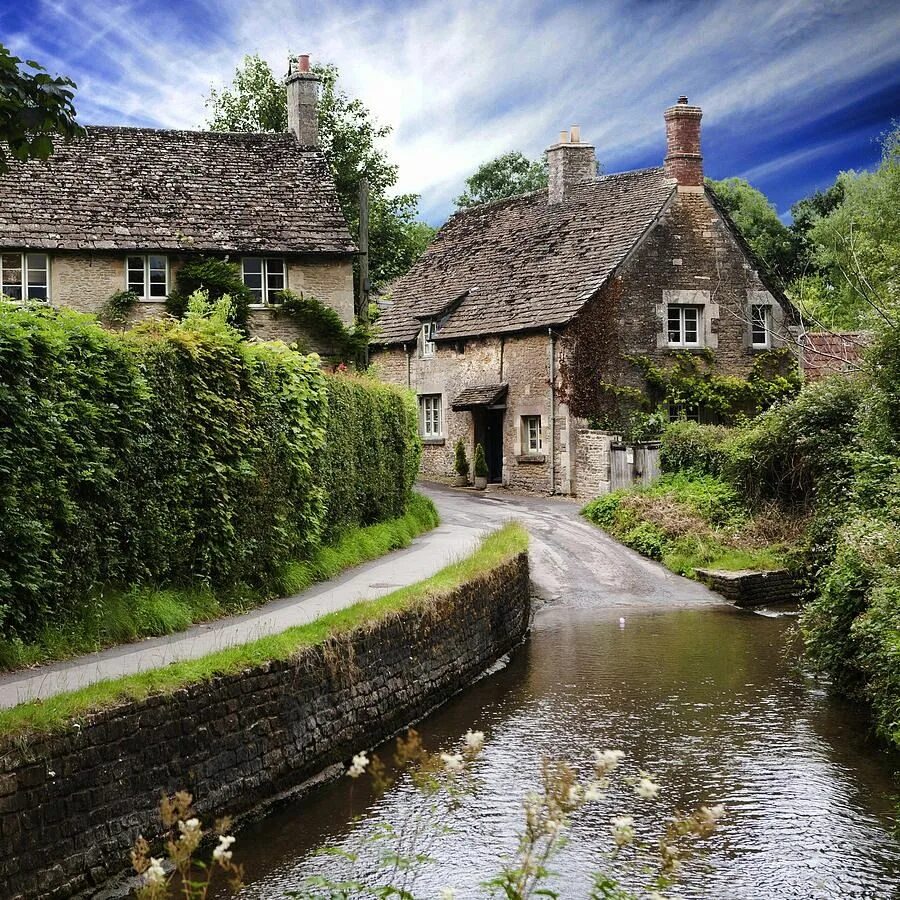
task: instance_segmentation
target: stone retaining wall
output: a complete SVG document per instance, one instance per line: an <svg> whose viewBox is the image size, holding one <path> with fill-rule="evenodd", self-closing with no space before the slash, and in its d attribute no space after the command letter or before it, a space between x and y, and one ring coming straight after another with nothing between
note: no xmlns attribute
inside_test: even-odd
<svg viewBox="0 0 900 900"><path fill-rule="evenodd" d="M697 569L696 574L699 580L738 606L756 606L795 601L798 599L796 581L787 570L759 571L726 571Z"/></svg>
<svg viewBox="0 0 900 900"><path fill-rule="evenodd" d="M129 851L139 833L149 838L159 833L158 806L161 794L185 788L194 794L196 811L206 821L221 813L240 814L293 789L330 766L390 736L460 690L526 636L530 618L528 555L523 554L452 593L306 650L290 661L276 662L87 716L61 733L4 741L0 748L0 884L2 897L35 900L91 895L96 887L127 871Z"/></svg>

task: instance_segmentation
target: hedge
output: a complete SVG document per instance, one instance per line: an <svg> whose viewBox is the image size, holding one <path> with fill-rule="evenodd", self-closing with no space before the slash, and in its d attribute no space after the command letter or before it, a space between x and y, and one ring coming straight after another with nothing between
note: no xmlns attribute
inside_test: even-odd
<svg viewBox="0 0 900 900"><path fill-rule="evenodd" d="M419 458L414 417L405 395L360 379L328 379L315 356L303 356L278 343L250 343L221 321L189 315L183 323L155 321L124 335L108 333L88 317L71 311L0 302L0 632L27 640L49 621L90 612L93 596L105 584L176 583L217 587L264 586L287 561L302 559L341 528L403 514Z"/></svg>

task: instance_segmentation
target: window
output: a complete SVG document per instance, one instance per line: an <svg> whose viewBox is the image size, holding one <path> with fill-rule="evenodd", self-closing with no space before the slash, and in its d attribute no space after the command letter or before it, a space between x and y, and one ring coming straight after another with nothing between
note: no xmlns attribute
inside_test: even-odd
<svg viewBox="0 0 900 900"><path fill-rule="evenodd" d="M523 452L526 454L540 454L542 450L541 427L541 416L522 416L522 434Z"/></svg>
<svg viewBox="0 0 900 900"><path fill-rule="evenodd" d="M751 343L754 348L767 348L769 345L770 327L770 306L767 304L751 304L750 309Z"/></svg>
<svg viewBox="0 0 900 900"><path fill-rule="evenodd" d="M242 261L242 275L244 283L249 289L253 297L253 302L258 305L270 305L278 302L276 294L286 288L284 260L279 258L245 257Z"/></svg>
<svg viewBox="0 0 900 900"><path fill-rule="evenodd" d="M166 256L158 255L128 256L127 261L127 289L143 299L165 299L168 293L168 261Z"/></svg>
<svg viewBox="0 0 900 900"><path fill-rule="evenodd" d="M422 328L422 358L428 358L433 357L435 353L435 347L434 338L437 328L435 320L431 319L424 322Z"/></svg>
<svg viewBox="0 0 900 900"><path fill-rule="evenodd" d="M49 297L49 266L47 254L19 253L5 253L0 256L0 294L15 300L32 300L47 301Z"/></svg>
<svg viewBox="0 0 900 900"><path fill-rule="evenodd" d="M441 408L441 394L423 395L419 397L420 411L420 424L422 437L426 439L439 439L442 435Z"/></svg>
<svg viewBox="0 0 900 900"><path fill-rule="evenodd" d="M695 306L674 305L670 304L667 310L667 322L668 344L672 346L687 347L700 345L700 336L699 332L701 307Z"/></svg>

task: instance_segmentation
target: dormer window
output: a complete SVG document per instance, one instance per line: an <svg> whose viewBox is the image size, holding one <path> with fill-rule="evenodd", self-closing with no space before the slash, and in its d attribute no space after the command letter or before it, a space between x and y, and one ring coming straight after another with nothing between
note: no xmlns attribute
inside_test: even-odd
<svg viewBox="0 0 900 900"><path fill-rule="evenodd" d="M266 306L277 303L277 293L282 291L286 288L285 275L285 264L282 258L244 257L242 261L242 276L244 283L249 289L252 295L252 304L258 306Z"/></svg>
<svg viewBox="0 0 900 900"><path fill-rule="evenodd" d="M427 319L422 326L422 358L432 358L435 354L435 346L434 337L437 331L437 324L435 319Z"/></svg>

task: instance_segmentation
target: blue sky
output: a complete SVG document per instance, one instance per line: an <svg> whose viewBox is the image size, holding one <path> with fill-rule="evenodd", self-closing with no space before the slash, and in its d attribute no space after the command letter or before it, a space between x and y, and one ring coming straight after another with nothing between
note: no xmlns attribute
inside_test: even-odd
<svg viewBox="0 0 900 900"><path fill-rule="evenodd" d="M536 157L561 130L578 123L608 172L659 164L664 152L663 109L683 93L704 109L703 141L708 176L742 175L767 194L783 216L794 200L831 183L838 170L873 166L879 158L878 137L900 113L900 3L829 0L644 0L568 3L549 0L423 0L415 3L320 0L103 0L0 0L0 40L20 56L34 58L77 81L79 116L83 122L197 128L205 121L204 99L211 85L227 82L244 53L258 52L281 74L290 52L337 64L346 91L362 98L383 122L394 126L388 149L400 168L400 189L422 194L421 215L436 225L447 216L466 176L481 162L514 148Z"/></svg>

